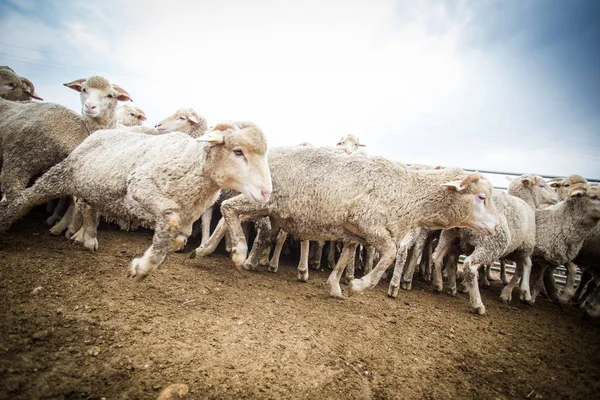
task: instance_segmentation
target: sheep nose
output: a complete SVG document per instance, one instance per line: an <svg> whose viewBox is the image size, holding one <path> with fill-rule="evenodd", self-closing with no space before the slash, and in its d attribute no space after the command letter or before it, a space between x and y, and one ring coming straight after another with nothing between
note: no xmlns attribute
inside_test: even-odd
<svg viewBox="0 0 600 400"><path fill-rule="evenodd" d="M154 128L157 128L161 126L161 124L156 124Z"/></svg>
<svg viewBox="0 0 600 400"><path fill-rule="evenodd" d="M89 110L93 110L97 108L97 107L98 106L94 105L85 104L86 108Z"/></svg>

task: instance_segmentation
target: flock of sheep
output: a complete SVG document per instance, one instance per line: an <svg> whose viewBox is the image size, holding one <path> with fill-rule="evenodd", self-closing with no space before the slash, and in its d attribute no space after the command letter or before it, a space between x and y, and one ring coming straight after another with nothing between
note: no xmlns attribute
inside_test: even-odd
<svg viewBox="0 0 600 400"><path fill-rule="evenodd" d="M224 122L208 129L206 120L191 109L181 109L152 128L140 126L146 117L142 109L118 102L132 101L128 92L98 75L64 84L81 94L81 115L59 104L39 102L33 84L7 67L0 67L0 159L1 171L0 234L37 204L49 203L51 234L63 234L91 250L98 250L97 229L101 215L129 230L139 225L155 229L151 246L130 264L129 275L140 280L161 265L168 253L183 248L193 231L193 223L202 218L202 244L190 256L208 256L225 236L235 267L251 270L263 264L275 273L288 234L301 241L298 279L308 280L309 265L319 268L325 248L329 266L333 269L327 281L332 297L343 297L340 280L346 278L350 295L374 287L394 262L388 294L396 298L400 288L409 289L416 270L440 292L445 272L449 292L455 295L458 257L464 253L462 289L468 291L473 311L485 314L478 285L487 283L491 263L513 261L517 268L509 282L503 267L501 301L510 302L513 288L519 283L521 300L533 305L541 290L552 300L582 303L588 315L600 316L599 254L600 248L600 187L576 175L548 182L536 174L514 178L506 192L494 189L485 177L459 169L410 165L366 154L357 138L349 134L334 147L316 147L306 142L292 147L268 149L264 133L253 122ZM567 284L559 296L552 273L560 264L568 268ZM256 232L254 243L248 255L247 224L253 221ZM210 235L213 207L219 206L223 217ZM577 265L584 271L576 293L574 284ZM363 269L363 277L354 278L356 267ZM336 261L336 248L341 245L341 253Z"/></svg>

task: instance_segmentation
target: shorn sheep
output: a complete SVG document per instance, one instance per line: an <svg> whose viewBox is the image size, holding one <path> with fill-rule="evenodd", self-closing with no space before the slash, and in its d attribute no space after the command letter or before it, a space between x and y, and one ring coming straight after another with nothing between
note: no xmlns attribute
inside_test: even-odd
<svg viewBox="0 0 600 400"><path fill-rule="evenodd" d="M130 95L121 88L98 76L94 76L87 79L80 79L64 85L80 93L83 116L60 104L31 102L23 103L0 100L0 150L3 163L0 181L6 200L14 199L29 183L33 177L44 172L67 157L90 134L100 129L117 128L116 111L117 101L131 101Z"/></svg>
<svg viewBox="0 0 600 400"><path fill-rule="evenodd" d="M147 119L144 112L141 108L126 103L119 106L117 112L117 123L121 126L127 127L136 126L140 126Z"/></svg>
<svg viewBox="0 0 600 400"><path fill-rule="evenodd" d="M33 83L27 79L19 76L8 66L0 66L0 98L12 101L28 101L32 99L44 100L36 94Z"/></svg>
<svg viewBox="0 0 600 400"><path fill-rule="evenodd" d="M233 244L232 260L239 269L247 257L247 244L240 225L241 220L254 220L269 216L274 229L282 228L299 240L331 240L344 242L346 246L328 280L331 297L342 297L339 279L357 243L375 247L381 256L377 265L368 275L350 282L350 292L361 292L376 285L396 255L396 245L408 230L420 226L442 229L457 226L471 227L487 234L493 234L499 221L491 198L491 183L476 173L470 174L458 169L435 171L409 171L382 157L349 157L322 149L299 146L272 150L269 155L274 190L270 201L263 205L256 205L239 196L222 203L221 210L229 228ZM213 252L224 233L224 229L217 229L206 244L196 250L195 255L204 256Z"/></svg>
<svg viewBox="0 0 600 400"><path fill-rule="evenodd" d="M257 204L268 202L272 189L270 173L266 158L267 144L263 132L253 123L242 122L217 125L211 133L195 139L179 132L156 136L145 135L118 129L99 131L90 136L63 161L52 168L10 203L4 203L0 210L0 233L35 206L53 198L69 195L84 199L86 204L83 211L84 231L84 245L90 249L97 249L96 231L98 222L98 212L117 218L132 216L155 228L153 243L143 256L132 261L129 276L141 279L160 265L169 251L183 247L192 230L192 224L217 199L221 188L236 189Z"/></svg>

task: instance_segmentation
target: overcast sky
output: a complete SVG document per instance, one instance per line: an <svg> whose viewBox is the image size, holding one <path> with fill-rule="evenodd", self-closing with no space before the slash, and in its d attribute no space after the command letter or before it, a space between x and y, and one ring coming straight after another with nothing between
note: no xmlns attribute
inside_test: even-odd
<svg viewBox="0 0 600 400"><path fill-rule="evenodd" d="M40 97L80 110L78 95L61 84L99 74L124 87L147 115L150 127L179 108L194 107L212 125L224 120L250 120L262 126L272 146L292 145L305 141L320 145L334 145L344 134L353 133L364 143L370 153L408 162L489 170L565 176L574 172L593 179L600 179L600 0L412 1L345 0L261 1L225 0L211 1L122 1L10 0L0 4L0 65L8 65L34 82Z"/></svg>

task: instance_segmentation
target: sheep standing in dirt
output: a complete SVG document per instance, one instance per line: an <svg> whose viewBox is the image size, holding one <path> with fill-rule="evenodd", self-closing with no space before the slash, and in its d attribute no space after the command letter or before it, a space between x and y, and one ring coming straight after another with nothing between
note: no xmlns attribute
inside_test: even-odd
<svg viewBox="0 0 600 400"><path fill-rule="evenodd" d="M117 129L99 131L89 137L63 161L51 169L13 201L0 208L0 231L4 231L15 221L24 215L34 206L53 198L69 195L84 199L87 204L83 211L84 231L84 246L95 251L98 245L96 234L99 212L117 218L132 216L154 227L153 245L142 256L131 261L130 276L142 278L162 264L169 250L181 249L191 232L193 223L217 198L222 187L238 190L254 202L263 203L268 200L272 189L270 174L266 158L267 144L263 133L255 124L245 123L219 124L211 133L195 139L179 132L156 136L146 135Z"/></svg>
<svg viewBox="0 0 600 400"><path fill-rule="evenodd" d="M441 264L444 257L451 249L456 239L461 243L459 247L454 245L453 251L457 252L462 249L463 253L470 254L463 263L465 283L469 292L471 305L474 310L481 315L486 312L480 296L477 278L479 267L484 264L490 264L499 259L507 259L515 261L523 276L521 283L521 300L531 303L531 297L529 283L529 276L531 269L531 257L535 244L536 231L534 202L531 197L544 199L549 202L557 200L556 194L541 177L533 176L524 176L512 181L513 193L520 193L531 202L531 204L516 196L495 189L492 195L500 217L500 226L497 234L493 236L483 236L471 230L455 229L442 232L438 246L434 254L434 268L433 281L434 289L439 292L442 290ZM456 294L456 264L449 265L449 286L452 294ZM502 301L510 301L512 289L518 280L518 276L514 275L512 286L501 294ZM453 258L457 258L457 253Z"/></svg>
<svg viewBox="0 0 600 400"><path fill-rule="evenodd" d="M141 108L126 103L119 106L117 112L117 122L120 127L124 127L141 126L143 122L147 119L144 112Z"/></svg>
<svg viewBox="0 0 600 400"><path fill-rule="evenodd" d="M82 115L78 114L68 108L58 104L33 102L25 103L12 102L0 99L0 150L3 163L0 178L2 189L7 200L15 199L34 176L44 172L67 157L90 134L100 129L117 128L116 111L117 102L132 100L124 90L101 77L94 76L87 79L80 79L64 85L81 93Z"/></svg>
<svg viewBox="0 0 600 400"><path fill-rule="evenodd" d="M531 277L532 285L532 301L534 301L542 286L545 271L551 272L560 265L566 265L576 258L586 238L596 227L600 221L600 187L595 185L589 186L582 183L577 183L566 188L565 193L566 199L548 208L536 210L536 246L532 257L534 264ZM549 297L554 301L558 301L557 291L548 290ZM547 282L547 287L552 284L553 282Z"/></svg>
<svg viewBox="0 0 600 400"><path fill-rule="evenodd" d="M302 147L273 149L269 154L269 162L272 171L274 191L270 201L266 204L258 206L239 196L222 203L221 210L229 228L233 243L232 258L237 268L243 264L247 255L247 245L240 226L241 220L254 220L269 216L274 227L283 229L300 240L337 240L346 244L341 256L328 280L331 289L330 294L335 297L342 297L339 280L356 243L375 247L381 256L377 265L368 275L350 282L350 292L361 292L376 285L396 255L396 245L408 230L420 226L442 229L457 226L470 227L492 235L499 223L491 198L491 184L477 173L470 174L458 169L438 171L409 171L381 157L347 157L327 150ZM206 244L196 250L196 255L203 256L212 253L225 232L217 229Z"/></svg>
<svg viewBox="0 0 600 400"><path fill-rule="evenodd" d="M19 76L8 66L0 66L0 98L12 101L28 101L32 99L44 100L36 94L33 83L27 79Z"/></svg>

